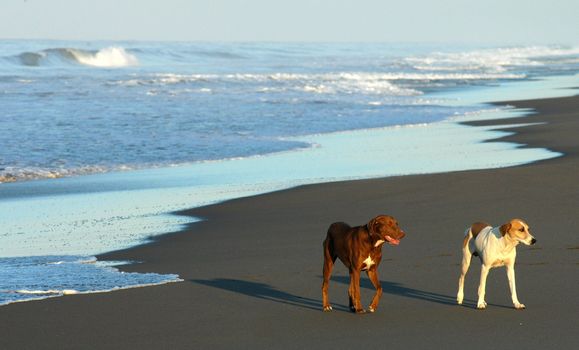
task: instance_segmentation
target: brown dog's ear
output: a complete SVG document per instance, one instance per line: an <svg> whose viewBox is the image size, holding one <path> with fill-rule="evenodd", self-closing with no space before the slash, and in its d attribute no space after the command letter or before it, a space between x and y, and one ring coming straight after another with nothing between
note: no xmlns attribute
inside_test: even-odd
<svg viewBox="0 0 579 350"><path fill-rule="evenodd" d="M500 226L499 230L502 236L505 236L510 229L512 224L508 223Z"/></svg>
<svg viewBox="0 0 579 350"><path fill-rule="evenodd" d="M377 231L376 227L378 223L376 218L373 218L367 225L368 232L369 231L372 235L372 233L376 233Z"/></svg>

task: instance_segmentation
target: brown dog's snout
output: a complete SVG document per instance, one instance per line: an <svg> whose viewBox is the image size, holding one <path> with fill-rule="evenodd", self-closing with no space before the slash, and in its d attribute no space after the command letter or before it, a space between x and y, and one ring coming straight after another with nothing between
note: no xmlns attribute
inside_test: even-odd
<svg viewBox="0 0 579 350"><path fill-rule="evenodd" d="M400 240L404 238L406 234L403 230L399 230L396 238Z"/></svg>
<svg viewBox="0 0 579 350"><path fill-rule="evenodd" d="M405 236L405 232L401 229L396 229L398 230L395 230L390 234L385 235L384 239L392 245L398 245L400 242Z"/></svg>

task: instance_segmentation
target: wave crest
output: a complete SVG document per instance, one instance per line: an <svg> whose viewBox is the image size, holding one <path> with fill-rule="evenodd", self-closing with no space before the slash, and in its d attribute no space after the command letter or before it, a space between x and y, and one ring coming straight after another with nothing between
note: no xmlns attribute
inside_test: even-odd
<svg viewBox="0 0 579 350"><path fill-rule="evenodd" d="M122 47L111 46L113 47L107 47L97 51L92 51L73 48L52 48L43 50L36 52L23 52L15 57L18 63L27 66L44 66L68 64L78 64L88 66L106 68L111 68L133 66L138 65L138 60L136 56L128 52Z"/></svg>

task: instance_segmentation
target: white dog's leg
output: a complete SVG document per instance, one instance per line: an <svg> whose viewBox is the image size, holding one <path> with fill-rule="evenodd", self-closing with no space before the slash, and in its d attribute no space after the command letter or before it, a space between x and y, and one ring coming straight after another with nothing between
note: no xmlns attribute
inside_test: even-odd
<svg viewBox="0 0 579 350"><path fill-rule="evenodd" d="M511 296L513 304L516 309L524 309L525 305L520 303L517 296L516 285L515 277L514 262L510 262L512 263L507 264L506 268L507 270L507 275L509 283L510 290L511 292Z"/></svg>
<svg viewBox="0 0 579 350"><path fill-rule="evenodd" d="M480 309L485 309L487 305L485 301L486 280L490 269L490 266L488 266L484 264L482 264L481 269L480 282L478 292L478 297L477 308Z"/></svg>
<svg viewBox="0 0 579 350"><path fill-rule="evenodd" d="M471 252L469 250L467 245L463 250L463 255L461 273L458 284L457 302L460 306L462 304L464 296L464 285L465 277L468 271L471 262L472 256Z"/></svg>

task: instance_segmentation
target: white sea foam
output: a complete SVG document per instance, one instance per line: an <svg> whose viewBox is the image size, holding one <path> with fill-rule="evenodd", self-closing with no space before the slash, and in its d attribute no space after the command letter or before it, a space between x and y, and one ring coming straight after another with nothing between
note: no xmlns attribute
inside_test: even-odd
<svg viewBox="0 0 579 350"><path fill-rule="evenodd" d="M116 82L112 84L127 86L139 86L146 85L167 86L179 84L207 84L230 83L249 83L242 88L250 91L264 93L279 93L295 91L320 94L353 93L373 93L400 96L409 96L423 94L419 91L414 89L399 87L390 81L402 78L399 77L375 74L345 74L341 73L331 74L293 74L277 73L275 74L194 74L190 75L174 74L156 74L147 79L131 79ZM197 92L213 92L211 88L204 87L197 90Z"/></svg>
<svg viewBox="0 0 579 350"><path fill-rule="evenodd" d="M555 57L579 55L579 47L572 47L568 48L562 47L534 46L529 47L516 47L498 48L460 52L437 52L424 56L409 57L404 60L411 64L418 70L441 71L451 71L455 70L470 71L493 71L499 73L507 71L508 67L519 66L540 66L544 65L542 60L546 57Z"/></svg>
<svg viewBox="0 0 579 350"><path fill-rule="evenodd" d="M12 291L10 290L0 290L0 306L15 303L39 300L69 295L86 294L92 294L105 293L122 290L137 288L156 286L170 283L183 282L184 280L175 275L157 275L160 276L166 276L166 280L159 282L138 284L122 286L116 286L112 288L81 291L70 289L26 290L26 289Z"/></svg>
<svg viewBox="0 0 579 350"><path fill-rule="evenodd" d="M302 73L298 74L290 73L260 74L193 74L189 75L168 73L164 74L155 74L147 78L122 80L111 84L133 87L137 86L150 85L163 87L180 84L202 84L207 85L241 83L238 88L251 92L268 93L281 93L294 91L318 94L377 94L395 96L415 96L424 94L419 90L411 87L413 83L436 85L436 82L453 81L477 81L507 79L512 80L527 78L525 74L517 73L498 72L486 73L457 73L453 72L443 73L406 73L402 72L394 73L343 73L310 74ZM195 91L200 92L212 91L211 87L203 87ZM403 83L411 86L401 86L399 82Z"/></svg>
<svg viewBox="0 0 579 350"><path fill-rule="evenodd" d="M71 176L92 174L113 171L122 171L135 169L136 167L120 164L122 165L110 166L102 166L92 165L88 166L64 168L32 167L24 167L20 168L12 167L5 167L0 170L0 183L7 183L24 180L47 179L54 179ZM146 168L146 165L141 166Z"/></svg>
<svg viewBox="0 0 579 350"><path fill-rule="evenodd" d="M79 292L75 290L69 289L64 289L62 290L16 290L15 293L21 294L25 294L46 295L55 294L58 295L67 295L78 294Z"/></svg>
<svg viewBox="0 0 579 350"><path fill-rule="evenodd" d="M319 82L323 83L336 82L357 82L362 83L382 81L409 80L470 80L501 79L522 79L527 77L523 74L507 73L503 74L495 73L450 73L446 74L430 73L406 73L402 72L390 73L375 73L353 72L343 73L308 74L304 73L298 74L283 73L267 74L193 74L189 75L166 73L168 74L154 74L151 79L132 80L121 81L117 84L126 85L173 84L206 81L204 82L225 81L270 82L274 81L279 82Z"/></svg>
<svg viewBox="0 0 579 350"><path fill-rule="evenodd" d="M119 265L119 262L100 262L93 256L82 256L66 255L52 256L36 256L5 258L0 257L0 305L23 301L42 299L66 295L106 292L115 290L161 284L182 281L178 276L173 274L163 275L152 273L144 273L146 274L122 272L112 266Z"/></svg>
<svg viewBox="0 0 579 350"><path fill-rule="evenodd" d="M122 67L138 65L138 60L135 55L128 53L123 47L109 47L102 49L95 53L91 53L79 50L73 50L71 51L79 63L90 66L99 67Z"/></svg>

